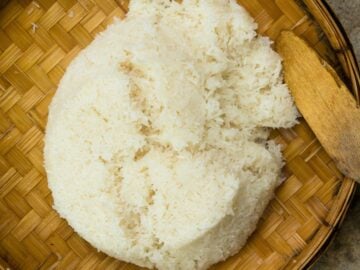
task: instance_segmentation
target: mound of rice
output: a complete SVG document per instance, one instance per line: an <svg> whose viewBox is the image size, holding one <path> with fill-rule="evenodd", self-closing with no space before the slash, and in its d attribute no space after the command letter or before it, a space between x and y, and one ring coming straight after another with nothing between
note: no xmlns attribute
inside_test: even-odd
<svg viewBox="0 0 360 270"><path fill-rule="evenodd" d="M182 4L168 0L159 1L133 0L125 20L115 22L75 58L68 68L51 103L45 143L45 163L55 208L81 236L98 249L116 258L142 266L161 269L205 269L237 252L244 245L273 194L274 188L279 184L282 159L279 147L267 140L270 128L289 127L296 123L297 112L281 75L281 59L271 48L270 39L256 35L256 25L246 11L232 0L185 0Z"/></svg>

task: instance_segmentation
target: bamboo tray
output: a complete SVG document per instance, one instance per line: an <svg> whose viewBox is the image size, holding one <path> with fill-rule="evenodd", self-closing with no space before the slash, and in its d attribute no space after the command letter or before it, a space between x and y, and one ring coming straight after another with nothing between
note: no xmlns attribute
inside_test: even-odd
<svg viewBox="0 0 360 270"><path fill-rule="evenodd" d="M111 22L114 16L124 17L127 9L127 1L103 0L16 0L12 0L0 12L0 258L0 266L19 269L139 269L133 265L123 263L98 252L72 230L52 209L52 197L47 185L42 158L44 129L47 117L47 109L58 83L71 59ZM265 212L256 230L240 253L224 262L217 265L211 269L301 269L313 263L342 221L350 202L355 186L353 181L344 177L336 168L333 162L318 142L305 121L301 120L300 124L289 130L273 130L272 137L284 146L285 168L287 179L278 189L275 197ZM359 102L359 73L350 45L334 17L322 1L318 0L239 0L241 4L249 11L259 24L259 32L275 39L282 29L290 29L308 41L343 77Z"/></svg>

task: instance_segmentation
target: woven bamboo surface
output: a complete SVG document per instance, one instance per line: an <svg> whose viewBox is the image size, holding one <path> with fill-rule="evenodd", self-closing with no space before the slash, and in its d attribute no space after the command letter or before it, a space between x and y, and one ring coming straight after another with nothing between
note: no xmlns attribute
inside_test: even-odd
<svg viewBox="0 0 360 270"><path fill-rule="evenodd" d="M35 1L21 0L11 0L0 12L0 258L0 265L6 262L15 269L139 269L135 266L118 261L98 252L72 230L52 209L52 197L47 185L43 162L43 135L47 117L48 105L67 66L77 53L111 22L114 16L124 17L127 9L126 1L104 0L39 0ZM276 196L265 212L256 231L239 254L218 265L212 269L298 269L308 265L340 223L348 206L355 185L353 181L344 178L317 140L305 122L301 120L300 124L289 130L280 129L273 132L272 137L284 146L284 156L286 160L285 173L288 179L277 189ZM352 54L347 48L348 44L341 34L330 37L337 30L324 18L324 14L332 19L317 6L320 1L312 0L305 1L315 17L319 18L322 27L340 56L340 62L318 25L306 11L304 5L291 0L239 0L242 5L254 16L259 25L259 32L275 39L282 29L291 29L305 39L332 65L346 78L350 79L352 89L356 92L359 82L356 68L351 60Z"/></svg>

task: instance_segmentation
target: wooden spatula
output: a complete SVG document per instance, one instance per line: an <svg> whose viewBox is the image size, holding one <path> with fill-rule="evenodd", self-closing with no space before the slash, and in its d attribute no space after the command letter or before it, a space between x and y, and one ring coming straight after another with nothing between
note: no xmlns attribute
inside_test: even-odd
<svg viewBox="0 0 360 270"><path fill-rule="evenodd" d="M332 157L339 169L347 176L360 183L360 109L358 108L355 100L345 85L337 75L335 71L323 60L318 55L308 44L293 33L288 31L283 31L280 35L276 43L277 52L283 57L284 73L284 78L294 98L296 105L303 116L328 154Z"/></svg>

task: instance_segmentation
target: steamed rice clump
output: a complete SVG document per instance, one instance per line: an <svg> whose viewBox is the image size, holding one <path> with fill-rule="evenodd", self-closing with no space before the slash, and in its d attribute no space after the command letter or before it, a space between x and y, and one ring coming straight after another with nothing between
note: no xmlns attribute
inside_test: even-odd
<svg viewBox="0 0 360 270"><path fill-rule="evenodd" d="M274 188L279 184L282 161L279 147L268 140L269 128L290 127L296 122L297 113L287 88L281 77L281 59L271 48L270 39L256 35L256 25L247 12L233 1L221 0L186 0L181 4L174 1L133 0L127 18L110 26L82 51L68 67L51 104L45 143L45 163L55 208L83 238L100 250L116 258L150 268L177 270L203 269L238 252L254 229L258 220L273 194Z"/></svg>

